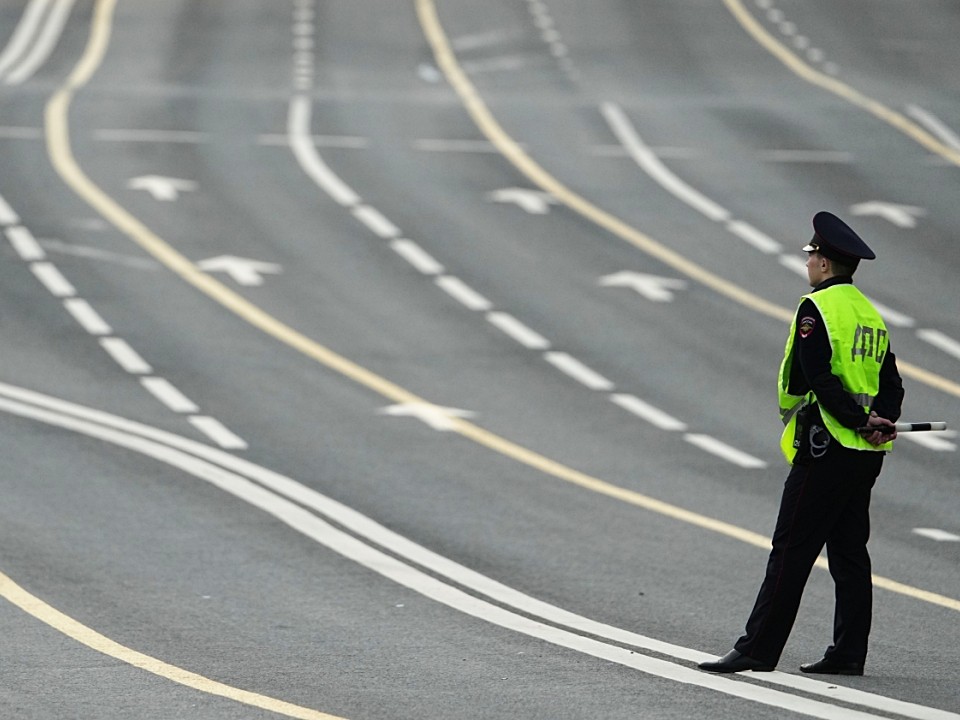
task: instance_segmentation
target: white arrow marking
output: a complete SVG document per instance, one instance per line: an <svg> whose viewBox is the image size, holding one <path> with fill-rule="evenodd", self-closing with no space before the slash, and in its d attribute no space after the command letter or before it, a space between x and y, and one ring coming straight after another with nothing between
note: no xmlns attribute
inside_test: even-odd
<svg viewBox="0 0 960 720"><path fill-rule="evenodd" d="M529 213L542 215L549 213L549 206L558 204L558 200L549 193L521 188L514 187L501 189L488 194L488 201L499 203L512 203Z"/></svg>
<svg viewBox="0 0 960 720"><path fill-rule="evenodd" d="M878 216L902 228L916 228L916 218L925 216L927 211L919 207L874 201L870 201L851 206L853 214L859 216L868 216L873 215Z"/></svg>
<svg viewBox="0 0 960 720"><path fill-rule="evenodd" d="M169 202L177 200L181 192L196 191L197 183L193 181L154 175L147 175L129 179L127 184L130 189L139 190L144 190L151 194L155 200Z"/></svg>
<svg viewBox="0 0 960 720"><path fill-rule="evenodd" d="M282 272L282 267L278 264L227 255L222 255L197 262L198 269L211 272L224 272L230 275L234 281L241 285L248 286L259 286L263 284L262 274L278 274Z"/></svg>
<svg viewBox="0 0 960 720"><path fill-rule="evenodd" d="M684 280L650 275L629 271L624 271L599 278L599 285L606 287L630 287L651 301L660 302L671 302L674 297L672 290L681 290L686 288L687 284Z"/></svg>
<svg viewBox="0 0 960 720"><path fill-rule="evenodd" d="M428 425L435 430L443 432L453 430L455 426L454 418L474 418L475 413L461 409L439 406L424 402L414 402L394 405L382 408L377 412L396 417L415 417Z"/></svg>

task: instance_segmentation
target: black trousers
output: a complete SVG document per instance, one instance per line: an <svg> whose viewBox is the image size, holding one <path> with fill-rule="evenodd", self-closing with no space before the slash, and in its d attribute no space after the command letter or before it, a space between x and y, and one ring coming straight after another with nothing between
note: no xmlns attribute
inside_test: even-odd
<svg viewBox="0 0 960 720"><path fill-rule="evenodd" d="M832 440L825 455L794 465L786 480L765 577L743 635L734 646L737 651L752 658L774 665L778 662L798 612L803 590L816 558L826 544L830 571L836 587L833 644L826 650L825 657L841 662L864 662L872 614L872 586L870 558L867 549L870 493L882 466L884 452L848 450Z"/></svg>

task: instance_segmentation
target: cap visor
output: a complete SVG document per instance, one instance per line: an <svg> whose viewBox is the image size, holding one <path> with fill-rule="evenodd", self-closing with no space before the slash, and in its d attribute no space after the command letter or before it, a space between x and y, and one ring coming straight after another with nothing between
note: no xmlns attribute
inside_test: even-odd
<svg viewBox="0 0 960 720"><path fill-rule="evenodd" d="M807 252L813 252L817 250L818 248L811 244L806 244L802 249L802 251Z"/></svg>

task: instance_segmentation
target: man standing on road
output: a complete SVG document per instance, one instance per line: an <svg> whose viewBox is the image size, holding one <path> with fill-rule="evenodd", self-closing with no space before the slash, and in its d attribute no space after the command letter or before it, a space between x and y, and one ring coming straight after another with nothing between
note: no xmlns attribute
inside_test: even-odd
<svg viewBox="0 0 960 720"><path fill-rule="evenodd" d="M804 586L817 557L825 544L836 595L833 641L820 661L800 666L805 673L863 675L871 619L872 597L871 565L868 550L870 493L896 433L893 423L900 417L903 389L885 324L874 306L851 282L860 259L875 259L875 254L852 229L834 215L822 211L813 218L814 238L802 249L809 254L806 271L813 292L803 296L791 326L779 377L780 408L785 427L780 446L792 468L786 480L765 577L744 634L725 657L698 665L703 670L720 673L774 670L796 617Z"/></svg>

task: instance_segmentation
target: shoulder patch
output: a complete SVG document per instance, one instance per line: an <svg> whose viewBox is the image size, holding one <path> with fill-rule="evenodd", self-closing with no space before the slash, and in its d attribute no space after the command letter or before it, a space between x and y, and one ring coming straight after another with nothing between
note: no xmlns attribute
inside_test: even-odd
<svg viewBox="0 0 960 720"><path fill-rule="evenodd" d="M804 316L798 324L798 328L801 338L806 338L812 333L816 325L816 319L810 316Z"/></svg>

